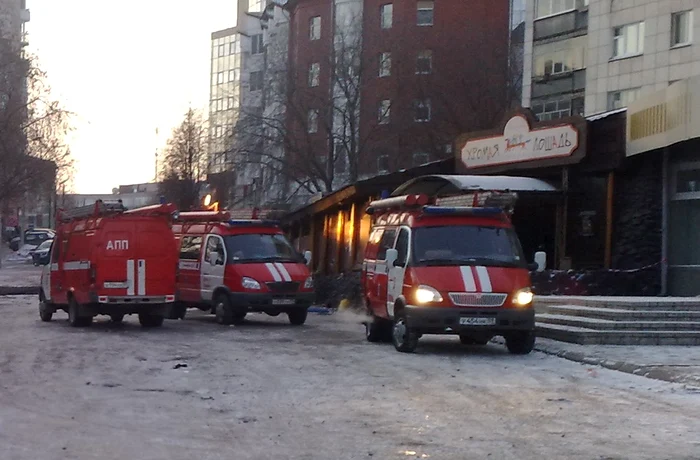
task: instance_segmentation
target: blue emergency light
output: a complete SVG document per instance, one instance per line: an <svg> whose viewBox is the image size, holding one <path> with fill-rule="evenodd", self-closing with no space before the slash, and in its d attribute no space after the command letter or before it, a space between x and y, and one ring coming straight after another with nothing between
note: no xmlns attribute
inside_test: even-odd
<svg viewBox="0 0 700 460"><path fill-rule="evenodd" d="M452 207L430 206L423 206L423 213L427 215L433 215L440 216L438 215L448 216L452 215L471 216L494 216L502 214L503 212L502 208L492 207Z"/></svg>

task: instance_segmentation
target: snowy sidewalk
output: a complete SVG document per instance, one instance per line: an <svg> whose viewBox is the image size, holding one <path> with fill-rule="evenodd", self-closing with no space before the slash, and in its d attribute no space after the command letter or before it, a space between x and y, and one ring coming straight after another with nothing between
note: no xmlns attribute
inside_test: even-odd
<svg viewBox="0 0 700 460"><path fill-rule="evenodd" d="M642 376L654 379L685 384L700 388L700 347L687 346L629 346L607 345L583 345L567 343L544 338L538 338L535 347L538 351L557 356L573 361Z"/></svg>
<svg viewBox="0 0 700 460"><path fill-rule="evenodd" d="M0 269L0 295L21 294L32 294L38 291L41 275L42 267L36 267L29 261L20 262L11 260L10 256L12 253L5 248L1 248L0 253L2 260L2 265Z"/></svg>

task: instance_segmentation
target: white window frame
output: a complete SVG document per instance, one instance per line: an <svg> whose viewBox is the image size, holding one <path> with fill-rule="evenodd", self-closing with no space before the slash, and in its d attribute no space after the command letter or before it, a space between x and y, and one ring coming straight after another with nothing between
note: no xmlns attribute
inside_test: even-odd
<svg viewBox="0 0 700 460"><path fill-rule="evenodd" d="M377 156L377 172L380 173L388 173L390 168L389 161L389 155L385 154L384 154ZM382 159L385 159L386 161L387 168L381 168Z"/></svg>
<svg viewBox="0 0 700 460"><path fill-rule="evenodd" d="M318 87L320 84L320 62L316 62L309 65L308 78L308 87Z"/></svg>
<svg viewBox="0 0 700 460"><path fill-rule="evenodd" d="M321 39L321 33L322 23L321 16L314 16L309 19L309 39L313 41Z"/></svg>
<svg viewBox="0 0 700 460"><path fill-rule="evenodd" d="M416 58L416 69L415 73L418 75L427 75L432 74L433 67L432 63L433 59L433 55L432 50L424 50L419 52ZM422 61L426 61L429 63L429 67L427 71L421 71L419 64Z"/></svg>
<svg viewBox="0 0 700 460"><path fill-rule="evenodd" d="M230 69L228 72L228 82L235 82L237 79L237 73L236 69Z"/></svg>
<svg viewBox="0 0 700 460"><path fill-rule="evenodd" d="M224 57L226 54L226 47L224 43L218 45L217 56L218 57Z"/></svg>
<svg viewBox="0 0 700 460"><path fill-rule="evenodd" d="M636 87L634 88L628 88L616 91L612 91L608 93L608 110L614 110L622 108L628 106L632 102L640 97L641 93L641 87ZM619 95L620 101L620 105L613 104L613 100L615 97L615 95ZM636 95L633 99L629 100L629 95L634 94Z"/></svg>
<svg viewBox="0 0 700 460"><path fill-rule="evenodd" d="M414 117L414 121L417 123L426 123L431 121L432 117L432 105L430 99L426 99L422 100L414 100L414 111L415 109ZM427 108L427 118L418 118L418 112L419 108Z"/></svg>
<svg viewBox="0 0 700 460"><path fill-rule="evenodd" d="M217 73L217 85L220 85L224 83L225 81L225 73L222 71Z"/></svg>
<svg viewBox="0 0 700 460"><path fill-rule="evenodd" d="M385 99L380 101L378 111L378 124L383 125L390 123L391 109L391 100Z"/></svg>
<svg viewBox="0 0 700 460"><path fill-rule="evenodd" d="M393 26L393 3L388 3L380 5L380 29L391 29Z"/></svg>
<svg viewBox="0 0 700 460"><path fill-rule="evenodd" d="M686 46L692 44L693 40L693 36L694 20L693 10L688 10L672 13L671 18L671 48ZM686 24L687 36L685 41L681 41L674 43L676 32L678 26L676 20L678 18L683 18L684 16L689 24Z"/></svg>
<svg viewBox="0 0 700 460"><path fill-rule="evenodd" d="M251 54L256 55L263 54L264 51L263 34L256 34L251 36Z"/></svg>
<svg viewBox="0 0 700 460"><path fill-rule="evenodd" d="M571 12L576 10L578 0L537 0L535 7L535 19L537 20ZM547 6L547 11L541 14L540 13L540 7L545 5ZM584 4L587 5L589 1L585 1Z"/></svg>
<svg viewBox="0 0 700 460"><path fill-rule="evenodd" d="M416 25L420 27L429 27L434 25L435 19L434 17L435 13L434 9L435 5L434 0L418 0L416 12L417 12L416 21ZM420 23L420 11L430 11L431 15L430 22Z"/></svg>
<svg viewBox="0 0 700 460"><path fill-rule="evenodd" d="M685 162L672 166L670 169L671 174L670 181L670 198L672 201L695 200L700 200L700 191L694 192L676 192L678 184L678 174L680 171L695 170L700 170L700 162Z"/></svg>
<svg viewBox="0 0 700 460"><path fill-rule="evenodd" d="M381 79L381 77L386 77L391 76L391 64L392 66L391 57L391 52L381 52L379 55L379 64L378 75Z"/></svg>
<svg viewBox="0 0 700 460"><path fill-rule="evenodd" d="M237 108L237 103L236 105L237 99L234 97L230 96L228 97L227 98L227 110L229 110Z"/></svg>
<svg viewBox="0 0 700 460"><path fill-rule="evenodd" d="M644 21L637 22L614 27L613 28L613 54L612 59L620 59L642 55L644 52L645 30L645 25ZM627 44L629 39L631 30L633 30L636 35L637 48L632 51L629 50ZM623 42L623 50L619 55L617 43L621 41Z"/></svg>
<svg viewBox="0 0 700 460"><path fill-rule="evenodd" d="M310 134L314 134L318 132L319 124L320 111L317 109L311 109L308 111L307 120L308 125L307 128L307 132Z"/></svg>

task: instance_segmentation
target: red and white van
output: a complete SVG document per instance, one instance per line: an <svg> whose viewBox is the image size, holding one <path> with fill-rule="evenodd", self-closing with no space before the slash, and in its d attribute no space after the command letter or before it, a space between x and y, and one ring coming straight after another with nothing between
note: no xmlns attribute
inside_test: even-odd
<svg viewBox="0 0 700 460"><path fill-rule="evenodd" d="M413 352L422 334L458 334L464 344L486 344L494 335L505 337L507 347L512 353L527 354L533 349L535 338L535 320L529 271L537 267L527 264L506 208L511 209L517 196L512 193L481 192L458 197L463 205L446 205L447 200L430 199L427 195L403 195L372 202L367 210L374 218L363 264L362 277L365 298L372 320L366 324L367 339L372 342L391 339L398 351Z"/></svg>
<svg viewBox="0 0 700 460"><path fill-rule="evenodd" d="M309 251L303 257L292 246L277 224L261 220L231 220L229 212L182 212L173 229L179 244L179 256L177 302L171 313L171 318L183 318L188 307L195 307L215 314L219 324L240 324L248 312L263 312L273 316L286 313L291 323L298 326L305 323L308 309L314 298L313 280L307 265L311 256Z"/></svg>
<svg viewBox="0 0 700 460"><path fill-rule="evenodd" d="M40 296L40 316L43 321L50 321L57 310L67 310L70 325L76 327L89 326L96 315L109 315L114 322L121 322L125 314L138 314L140 323L145 327L157 327L162 325L168 304L175 301L176 244L171 228L175 207L171 204L156 205L127 211L120 202L110 203L99 201L95 204L59 213L56 234L51 248L50 259L42 272Z"/></svg>

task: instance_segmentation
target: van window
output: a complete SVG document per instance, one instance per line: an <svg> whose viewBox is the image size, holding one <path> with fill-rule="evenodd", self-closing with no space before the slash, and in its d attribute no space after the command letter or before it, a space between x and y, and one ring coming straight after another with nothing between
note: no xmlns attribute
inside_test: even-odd
<svg viewBox="0 0 700 460"><path fill-rule="evenodd" d="M180 255L180 259L189 260L199 260L201 252L202 240L202 236L184 236L181 241Z"/></svg>
<svg viewBox="0 0 700 460"><path fill-rule="evenodd" d="M386 254L387 249L392 248L394 244L394 242L396 235L396 228L391 228L385 230L382 236L379 246L379 250L377 256L377 260L385 260Z"/></svg>
<svg viewBox="0 0 700 460"><path fill-rule="evenodd" d="M211 254L218 254L221 261L223 262L224 254L224 248L222 240L219 236L214 235L210 235L207 240L205 255L205 261L210 261Z"/></svg>
<svg viewBox="0 0 700 460"><path fill-rule="evenodd" d="M51 261L52 263L56 263L58 262L61 251L62 245L61 243L66 244L66 241L61 242L60 240L56 239L54 244L52 245L51 254Z"/></svg>
<svg viewBox="0 0 700 460"><path fill-rule="evenodd" d="M409 232L406 228L402 228L399 233L396 244L396 249L398 253L397 263L402 264L406 264L407 260L409 244Z"/></svg>
<svg viewBox="0 0 700 460"><path fill-rule="evenodd" d="M418 265L475 265L490 266L523 267L525 262L519 242L513 229L500 227L465 225L452 225L448 226L422 227L413 230L413 243L412 262Z"/></svg>

